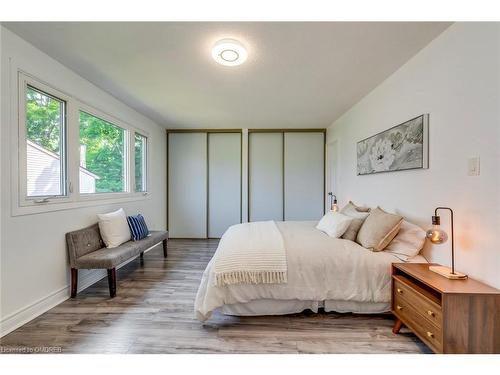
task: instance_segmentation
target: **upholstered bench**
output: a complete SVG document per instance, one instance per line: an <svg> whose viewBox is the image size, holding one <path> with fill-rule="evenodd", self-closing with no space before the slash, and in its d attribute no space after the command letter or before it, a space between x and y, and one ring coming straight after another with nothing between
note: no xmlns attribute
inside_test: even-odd
<svg viewBox="0 0 500 375"><path fill-rule="evenodd" d="M116 295L116 266L136 256L140 255L142 260L144 251L162 242L163 244L163 254L166 259L167 255L167 249L168 231L150 231L150 235L142 240L134 241L129 241L115 248L106 248L101 237L98 224L89 227L75 231L66 234L66 238L71 269L71 298L76 297L77 291L78 269L107 269L109 289L111 298Z"/></svg>

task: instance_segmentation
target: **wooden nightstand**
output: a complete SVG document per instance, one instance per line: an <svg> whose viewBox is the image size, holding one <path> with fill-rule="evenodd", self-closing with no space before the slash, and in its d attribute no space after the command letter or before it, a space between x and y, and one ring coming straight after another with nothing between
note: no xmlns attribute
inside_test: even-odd
<svg viewBox="0 0 500 375"><path fill-rule="evenodd" d="M500 291L470 278L463 280L450 280L428 270L430 264L408 263L392 263L392 312L397 318L393 331L396 335L403 323L436 353L500 353Z"/></svg>

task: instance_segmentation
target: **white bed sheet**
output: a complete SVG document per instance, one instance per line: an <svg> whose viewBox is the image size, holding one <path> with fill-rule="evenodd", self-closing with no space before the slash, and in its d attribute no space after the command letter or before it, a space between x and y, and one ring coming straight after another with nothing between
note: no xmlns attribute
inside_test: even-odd
<svg viewBox="0 0 500 375"><path fill-rule="evenodd" d="M316 222L296 222L291 221L277 223L283 238L287 254L288 282L284 284L244 284L216 287L211 261L204 272L195 303L195 315L201 321L208 319L215 309L221 308L222 312L234 315L272 315L294 313L309 309L316 311L322 303L327 311L370 313L383 312L389 310L391 277L390 275L391 263L400 261L394 254L370 251L351 241L332 238L315 228ZM418 256L411 260L417 262L425 262L424 257Z"/></svg>
<svg viewBox="0 0 500 375"><path fill-rule="evenodd" d="M327 312L351 313L364 314L373 314L390 312L391 306L390 302L369 302L347 301L332 300L322 301L281 300L264 299L250 301L246 303L241 303L221 306L220 310L223 314L237 316L253 316L276 315L281 315L299 313L308 309L317 313L319 308L323 308ZM428 263L422 255L418 255L408 261L415 263Z"/></svg>

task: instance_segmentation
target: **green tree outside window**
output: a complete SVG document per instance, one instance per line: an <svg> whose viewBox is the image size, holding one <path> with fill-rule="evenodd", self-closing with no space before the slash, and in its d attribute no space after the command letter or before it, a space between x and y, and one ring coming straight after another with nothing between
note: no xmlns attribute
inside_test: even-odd
<svg viewBox="0 0 500 375"><path fill-rule="evenodd" d="M52 152L60 155L61 135L61 126L64 107L63 102L37 90L28 86L26 93L26 123L27 139Z"/></svg>
<svg viewBox="0 0 500 375"><path fill-rule="evenodd" d="M96 193L121 192L125 191L124 165L125 145L124 139L125 130L111 123L80 110L80 144L85 146L85 151L80 164L93 173L100 177L96 182Z"/></svg>

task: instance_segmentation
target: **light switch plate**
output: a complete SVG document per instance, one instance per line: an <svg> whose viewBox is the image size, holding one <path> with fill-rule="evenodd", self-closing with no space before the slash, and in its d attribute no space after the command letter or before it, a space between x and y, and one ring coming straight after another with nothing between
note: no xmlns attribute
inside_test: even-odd
<svg viewBox="0 0 500 375"><path fill-rule="evenodd" d="M478 157L473 157L468 159L468 175L471 176L479 176L480 174L480 158Z"/></svg>

